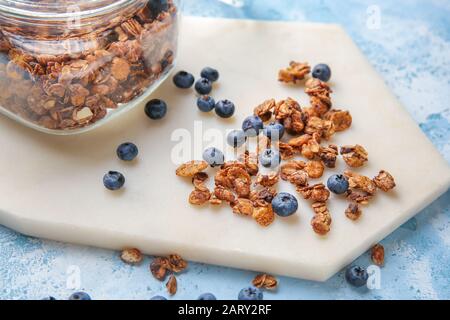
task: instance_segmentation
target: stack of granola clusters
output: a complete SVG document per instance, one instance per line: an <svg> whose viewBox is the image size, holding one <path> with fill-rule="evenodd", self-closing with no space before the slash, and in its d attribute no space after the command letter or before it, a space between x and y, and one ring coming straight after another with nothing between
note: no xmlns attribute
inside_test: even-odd
<svg viewBox="0 0 450 320"><path fill-rule="evenodd" d="M309 78L305 83L305 91L310 99L310 106L302 108L298 102L291 98L279 101L272 99L265 101L254 109L254 114L264 122L276 121L282 124L290 137L279 141L269 141L271 139L260 135L256 154L244 153L238 161L226 162L215 175L215 187L212 192L204 185L209 176L204 172L209 165L204 161L192 161L181 166L177 171L178 176L191 177L195 188L189 199L191 204L200 205L207 203L218 205L224 202L230 205L234 213L253 217L261 226L268 226L273 222L275 217L271 204L273 199L277 194L276 186L280 178L295 185L297 191L304 199L309 200L314 214L310 224L315 233L325 236L331 229L332 217L327 205L331 193L323 183L311 183L310 180L321 178L327 168L335 168L339 153L348 167L355 168L362 167L368 160L368 152L360 145L339 146L329 143L335 133L348 129L352 124L352 117L349 112L332 108L331 89L327 83L315 78ZM382 170L374 179L346 170L343 175L348 182L348 187L344 197L350 202L345 214L350 220L357 220L362 215L361 205L368 204L378 189L387 192L395 187L394 178L386 171ZM278 172L272 172L266 175L258 174L258 161L260 153L273 144L277 145L283 161ZM279 80L288 83L296 83L305 79L312 69L305 63L290 62L289 67L279 72ZM306 161L294 159L302 156ZM256 176L253 184L251 176Z"/></svg>
<svg viewBox="0 0 450 320"><path fill-rule="evenodd" d="M176 52L177 20L177 8L172 0L168 0L155 7L153 0L133 11L128 10L108 19L107 25L99 24L98 28L93 30L77 31L64 35L58 34L60 28L50 26L46 28L41 25L35 29L22 25L13 25L0 15L0 106L28 121L49 129L61 130L81 128L97 122L106 116L109 111L129 102L141 94L171 68Z"/></svg>

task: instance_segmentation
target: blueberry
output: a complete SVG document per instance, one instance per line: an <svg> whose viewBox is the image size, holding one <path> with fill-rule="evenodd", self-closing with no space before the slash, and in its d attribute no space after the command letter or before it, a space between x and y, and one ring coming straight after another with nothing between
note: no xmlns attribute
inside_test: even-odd
<svg viewBox="0 0 450 320"><path fill-rule="evenodd" d="M242 128L245 133L248 137L254 137L259 135L259 132L263 130L264 126L264 124L260 117L253 115L248 117L243 121Z"/></svg>
<svg viewBox="0 0 450 320"><path fill-rule="evenodd" d="M205 78L213 82L217 81L219 78L219 73L217 70L210 67L205 67L201 72L201 77Z"/></svg>
<svg viewBox="0 0 450 320"><path fill-rule="evenodd" d="M152 300L168 300L166 298L162 296L157 295L151 298L149 299Z"/></svg>
<svg viewBox="0 0 450 320"><path fill-rule="evenodd" d="M56 300L56 298L52 296L47 296L49 297L45 297L40 300Z"/></svg>
<svg viewBox="0 0 450 320"><path fill-rule="evenodd" d="M215 107L215 101L212 97L207 95L203 95L198 98L197 103L198 108L203 112L208 112L212 111Z"/></svg>
<svg viewBox="0 0 450 320"><path fill-rule="evenodd" d="M205 293L201 295L200 295L197 300L217 300L217 299L213 294L209 293Z"/></svg>
<svg viewBox="0 0 450 320"><path fill-rule="evenodd" d="M223 152L216 148L212 147L211 148L207 148L203 153L203 159L212 167L220 166L224 164L225 160L225 158Z"/></svg>
<svg viewBox="0 0 450 320"><path fill-rule="evenodd" d="M298 202L296 198L292 194L281 192L282 193L278 193L272 201L272 207L275 213L279 216L283 217L287 217L292 215L297 211L298 207Z"/></svg>
<svg viewBox="0 0 450 320"><path fill-rule="evenodd" d="M328 82L330 80L331 76L331 70L329 66L325 64L320 64L316 66L315 66L312 73L313 78L316 78L324 82Z"/></svg>
<svg viewBox="0 0 450 320"><path fill-rule="evenodd" d="M91 300L91 298L87 293L83 292L74 292L69 298L69 300Z"/></svg>
<svg viewBox="0 0 450 320"><path fill-rule="evenodd" d="M263 300L263 292L259 289L255 287L246 287L241 290L238 295L238 300Z"/></svg>
<svg viewBox="0 0 450 320"><path fill-rule="evenodd" d="M215 107L215 111L218 116L224 118L228 118L232 117L235 111L235 107L234 103L228 100L221 100L217 102Z"/></svg>
<svg viewBox="0 0 450 320"><path fill-rule="evenodd" d="M153 99L148 102L145 107L145 112L148 117L153 120L158 120L164 118L167 112L167 104L163 101L159 99Z"/></svg>
<svg viewBox="0 0 450 320"><path fill-rule="evenodd" d="M113 191L122 188L125 183L125 177L121 173L114 171L109 171L108 173L104 175L103 180L104 186L108 189Z"/></svg>
<svg viewBox="0 0 450 320"><path fill-rule="evenodd" d="M242 130L234 130L230 132L227 137L227 143L231 146L235 148L241 147L246 141L247 140L247 136L245 134Z"/></svg>
<svg viewBox="0 0 450 320"><path fill-rule="evenodd" d="M126 161L131 161L135 159L137 157L138 153L138 149L136 145L132 143L127 142L120 145L117 149L117 155L121 160Z"/></svg>
<svg viewBox="0 0 450 320"><path fill-rule="evenodd" d="M369 276L368 275L367 271L363 268L359 266L352 266L348 268L347 269L345 275L347 282L353 286L357 287L361 287L365 285L366 285Z"/></svg>
<svg viewBox="0 0 450 320"><path fill-rule="evenodd" d="M178 71L173 78L173 82L177 88L186 89L191 88L195 81L195 80L194 76L191 74L185 71Z"/></svg>
<svg viewBox="0 0 450 320"><path fill-rule="evenodd" d="M284 135L285 131L284 125L283 125L280 123L276 122L272 122L264 128L263 134L270 139L272 139L276 141L280 140Z"/></svg>
<svg viewBox="0 0 450 320"><path fill-rule="evenodd" d="M166 11L169 9L168 1L166 0L149 0L147 5L150 10L152 19L155 19L161 12Z"/></svg>
<svg viewBox="0 0 450 320"><path fill-rule="evenodd" d="M273 149L265 149L260 156L260 159L261 165L267 168L274 168L278 167L281 162L281 156L279 152L277 150Z"/></svg>
<svg viewBox="0 0 450 320"><path fill-rule="evenodd" d="M342 194L346 193L349 187L349 183L346 177L342 175L338 174L330 176L327 182L327 186L330 191L336 194Z"/></svg>
<svg viewBox="0 0 450 320"><path fill-rule="evenodd" d="M205 78L200 78L195 84L195 89L199 94L203 95L207 95L211 93L212 89L212 85L211 81Z"/></svg>

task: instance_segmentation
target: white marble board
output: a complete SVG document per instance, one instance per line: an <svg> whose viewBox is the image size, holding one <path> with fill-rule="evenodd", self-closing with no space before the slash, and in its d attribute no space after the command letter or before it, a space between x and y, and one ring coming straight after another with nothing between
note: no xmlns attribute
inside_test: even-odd
<svg viewBox="0 0 450 320"><path fill-rule="evenodd" d="M448 189L450 182L450 171L447 164L384 83L342 28L335 25L260 22L193 18L183 18L178 69L186 69L197 74L206 65L217 67L221 72L221 80L214 90L214 98L229 98L237 104L237 114L230 120L202 114L196 109L193 91L181 92L168 80L152 96L165 99L170 107L168 115L163 121L153 122L146 118L141 106L89 133L75 136L51 136L28 129L4 117L0 118L0 146L3 152L0 162L0 223L28 235L69 242L115 249L138 247L146 253L158 255L175 252L190 260L321 281L325 280L410 218ZM306 201L300 199L300 210L296 216L286 219L279 218L267 229L260 228L253 220L234 215L227 206L217 209L192 207L186 200L193 186L174 175L176 164L171 161L171 152L176 142L170 141L173 131L182 127L193 132L194 121L202 121L203 130L214 128L222 131L239 127L257 104L268 98L280 99L290 96L306 105L308 100L301 86L288 86L277 82L277 71L292 59L316 63L327 62L333 70L332 88L334 105L351 111L355 122L350 130L336 135L333 142L339 145L360 143L368 149L370 160L368 165L357 171L373 177L381 168L389 171L396 177L398 188L391 194L380 193L364 211L362 219L355 223L344 216L346 201L332 197L330 207L333 218L332 230L327 237L318 237L309 227L312 211ZM116 193L105 190L102 184L102 175L111 168L126 174L126 189ZM126 141L136 142L140 149L139 160L131 164L122 163L115 155L117 145ZM324 178L346 168L341 159L336 170L328 170ZM295 193L290 185L282 182L279 189ZM201 152L202 146L196 145L196 152Z"/></svg>

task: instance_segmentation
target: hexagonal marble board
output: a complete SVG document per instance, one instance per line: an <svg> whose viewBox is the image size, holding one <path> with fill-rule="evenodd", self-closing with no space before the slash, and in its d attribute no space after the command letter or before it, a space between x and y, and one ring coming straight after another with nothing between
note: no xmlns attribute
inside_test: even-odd
<svg viewBox="0 0 450 320"><path fill-rule="evenodd" d="M153 122L146 118L140 106L96 130L78 136L51 136L33 131L2 117L0 145L4 152L0 162L0 223L26 234L50 239L115 249L138 247L146 253L158 255L175 252L191 260L315 280L325 280L390 233L448 189L450 181L450 168L395 98L342 28L334 25L259 22L192 18L183 20L178 67L197 73L208 64L221 70L221 79L213 93L215 98L229 98L237 104L237 113L232 120L224 120L212 115L202 114L196 109L194 91L180 91L168 80L152 96L166 99L171 110L163 121ZM172 148L178 143L170 138L175 129L183 128L193 133L195 120L202 120L203 132L212 128L223 131L239 127L244 117L252 113L253 107L267 98L281 99L290 96L300 101L303 106L309 102L301 87L284 85L277 81L277 71L292 59L314 63L327 62L333 70L332 88L334 107L351 110L355 122L350 130L336 135L332 142L339 145L360 143L366 147L370 155L369 164L357 172L373 177L381 168L390 171L396 178L398 186L391 194L379 193L358 222L349 221L344 214L346 201L333 196L329 202L333 219L332 230L327 237L318 237L310 228L312 212L308 203L301 199L298 215L285 219L279 218L266 230L250 219L234 215L228 206L196 208L186 202L193 185L173 174L178 164L171 162ZM126 188L118 192L108 192L102 185L102 174L111 169L120 170L127 176ZM139 160L130 164L120 162L115 155L117 144L133 140L140 148ZM346 169L341 158L337 170L328 170L323 180L331 174ZM291 186L283 182L278 189L297 194ZM201 152L202 144L194 144L195 153Z"/></svg>

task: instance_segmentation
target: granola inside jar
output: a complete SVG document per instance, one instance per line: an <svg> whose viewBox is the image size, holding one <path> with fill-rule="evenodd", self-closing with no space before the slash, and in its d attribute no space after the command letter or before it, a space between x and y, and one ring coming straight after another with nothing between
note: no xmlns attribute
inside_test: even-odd
<svg viewBox="0 0 450 320"><path fill-rule="evenodd" d="M58 134L79 133L94 128L116 115L140 103L161 83L173 67L177 50L179 0L0 0L0 112L32 128L49 133Z"/></svg>

